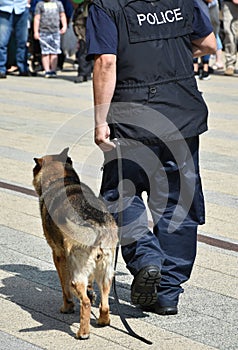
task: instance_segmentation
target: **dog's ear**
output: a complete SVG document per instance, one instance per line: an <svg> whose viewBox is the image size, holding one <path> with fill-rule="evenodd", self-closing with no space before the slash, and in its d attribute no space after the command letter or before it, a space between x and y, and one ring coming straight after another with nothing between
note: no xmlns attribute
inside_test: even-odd
<svg viewBox="0 0 238 350"><path fill-rule="evenodd" d="M69 147L66 148L61 152L59 156L61 157L59 158L62 158L67 159L69 150Z"/></svg>
<svg viewBox="0 0 238 350"><path fill-rule="evenodd" d="M43 164L43 158L34 158L34 160L37 166L39 166L41 168Z"/></svg>
<svg viewBox="0 0 238 350"><path fill-rule="evenodd" d="M33 170L34 177L39 173L42 167L43 163L43 158L34 158L34 160L36 164Z"/></svg>
<svg viewBox="0 0 238 350"><path fill-rule="evenodd" d="M59 157L62 162L67 163L71 165L72 165L72 161L70 157L68 157L68 155L69 147L65 148L60 154Z"/></svg>

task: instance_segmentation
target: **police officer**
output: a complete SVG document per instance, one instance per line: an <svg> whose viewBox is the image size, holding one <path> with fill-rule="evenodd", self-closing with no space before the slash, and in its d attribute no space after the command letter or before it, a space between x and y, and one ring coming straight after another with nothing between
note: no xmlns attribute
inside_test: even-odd
<svg viewBox="0 0 238 350"><path fill-rule="evenodd" d="M101 195L118 222L123 257L134 278L131 288L131 301L145 309L163 315L172 315L178 312L179 295L183 291L181 284L189 279L192 269L196 253L197 226L204 223L204 203L199 172L199 135L207 130L207 108L194 79L193 58L217 51L216 44L209 19L195 0L145 0L141 1L119 0L94 0L89 10L87 30L88 59L94 58L93 80L95 112L95 142L104 152L105 158L101 191ZM146 206L143 199L143 193L147 194L148 205L153 223L153 230L149 230Z"/></svg>

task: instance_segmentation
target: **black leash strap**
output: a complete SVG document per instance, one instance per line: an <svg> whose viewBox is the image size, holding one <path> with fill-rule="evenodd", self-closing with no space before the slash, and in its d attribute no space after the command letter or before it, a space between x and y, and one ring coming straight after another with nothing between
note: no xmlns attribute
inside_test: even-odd
<svg viewBox="0 0 238 350"><path fill-rule="evenodd" d="M119 195L118 216L119 238L119 243L121 240L121 234L123 219L123 184L122 163L122 157L121 153L120 144L118 140L112 140L114 141L116 145L118 164L118 175L119 183L118 187ZM121 307L116 289L116 279L114 274L113 281L113 289L117 310L121 320L129 335L149 345L150 345L154 344L152 342L134 332L128 323L124 315L121 310ZM116 271L116 268L118 259L119 249L119 244L116 249L115 256L114 271Z"/></svg>
<svg viewBox="0 0 238 350"><path fill-rule="evenodd" d="M121 310L121 304L120 304L116 288L116 279L114 274L113 280L113 284L112 282L113 287L114 297L116 304L117 310L120 317L121 321L128 332L129 335L149 345L150 345L154 344L150 341L134 332L133 330L128 323L122 311ZM115 262L115 272L116 270L116 266L118 257L119 247L119 245L116 249Z"/></svg>

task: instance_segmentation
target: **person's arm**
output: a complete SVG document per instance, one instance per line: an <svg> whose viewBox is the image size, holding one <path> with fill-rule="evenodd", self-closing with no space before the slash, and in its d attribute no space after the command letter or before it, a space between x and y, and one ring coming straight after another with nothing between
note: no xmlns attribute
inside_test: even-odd
<svg viewBox="0 0 238 350"><path fill-rule="evenodd" d="M67 28L67 19L65 13L66 12L61 12L60 15L60 19L62 26L62 28L60 30L60 34L64 34L66 32Z"/></svg>
<svg viewBox="0 0 238 350"><path fill-rule="evenodd" d="M104 54L95 56L93 74L93 82L95 114L95 143L104 151L108 151L115 147L114 143L110 141L110 130L106 120L109 108L114 91L116 82L116 55L110 54Z"/></svg>
<svg viewBox="0 0 238 350"><path fill-rule="evenodd" d="M193 57L200 57L209 54L215 54L217 49L217 45L215 36L213 32L208 35L208 36L194 40L192 41Z"/></svg>
<svg viewBox="0 0 238 350"><path fill-rule="evenodd" d="M116 81L117 41L117 35L118 35L116 26L114 22L108 15L108 14L94 4L90 6L86 26L87 59L94 59L93 82L94 98L95 134L94 139L96 144L104 151L108 151L115 147L114 143L110 141L110 129L107 123L107 116L112 98L114 93Z"/></svg>
<svg viewBox="0 0 238 350"><path fill-rule="evenodd" d="M39 32L40 20L40 14L36 14L34 17L34 38L37 40L39 40L40 36Z"/></svg>
<svg viewBox="0 0 238 350"><path fill-rule="evenodd" d="M213 33L213 28L210 20L208 8L206 4L202 1L194 0L194 9L193 28L193 32L191 36L192 47L193 53L193 57L198 57L203 56L208 54L212 54L216 52L217 46L215 36Z"/></svg>

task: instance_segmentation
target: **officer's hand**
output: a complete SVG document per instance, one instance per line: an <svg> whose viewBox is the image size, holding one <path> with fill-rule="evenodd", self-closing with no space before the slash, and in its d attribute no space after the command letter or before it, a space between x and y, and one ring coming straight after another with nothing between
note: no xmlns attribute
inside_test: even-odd
<svg viewBox="0 0 238 350"><path fill-rule="evenodd" d="M107 152L112 150L112 149L116 147L114 143L111 141L110 140L110 129L107 123L106 122L104 123L99 125L95 127L95 142L100 148L103 152Z"/></svg>

